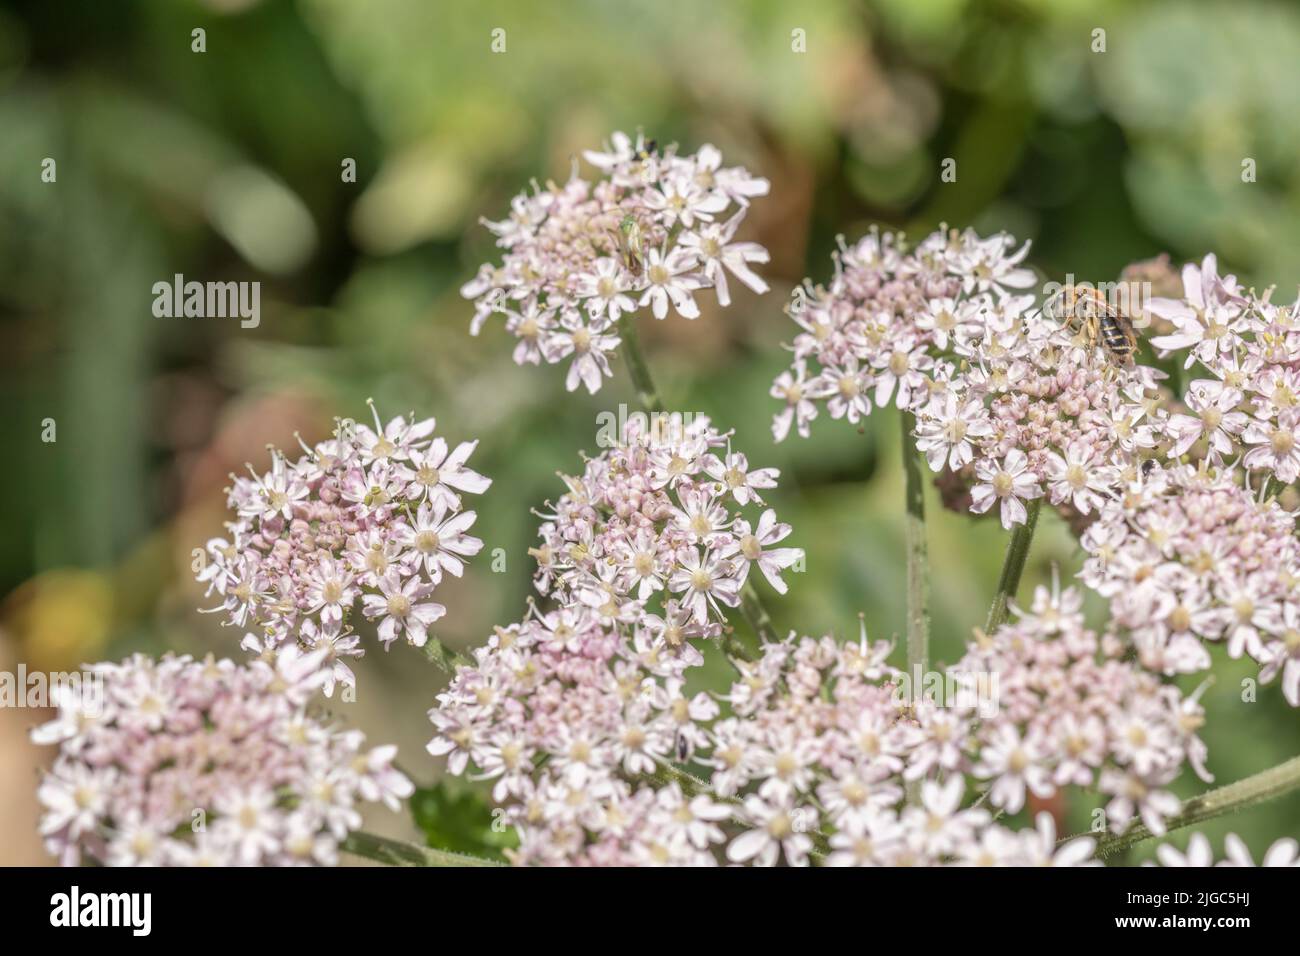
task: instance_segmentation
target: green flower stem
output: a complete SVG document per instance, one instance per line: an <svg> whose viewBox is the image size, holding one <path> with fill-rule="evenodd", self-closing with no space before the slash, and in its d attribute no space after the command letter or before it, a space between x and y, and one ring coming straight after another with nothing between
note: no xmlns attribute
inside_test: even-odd
<svg viewBox="0 0 1300 956"><path fill-rule="evenodd" d="M1219 816L1240 811L1293 791L1300 789L1300 755L1262 772L1189 799L1184 802L1179 813L1165 821L1169 832L1206 821ZM1145 825L1136 823L1120 834L1101 837L1096 848L1096 856L1102 857L1121 852L1153 835Z"/></svg>
<svg viewBox="0 0 1300 956"><path fill-rule="evenodd" d="M770 617L757 591L752 584L751 580L747 579L740 592L742 613L762 644L776 640L775 630ZM747 652L746 660L752 660L756 656L751 652Z"/></svg>
<svg viewBox="0 0 1300 956"><path fill-rule="evenodd" d="M340 849L347 853L391 865L439 867L500 866L499 862L465 854L424 847L391 839L360 831L349 833L340 845Z"/></svg>
<svg viewBox="0 0 1300 956"><path fill-rule="evenodd" d="M907 560L906 617L907 672L913 681L921 680L929 665L929 642L930 620L928 608L928 565L924 510L923 481L913 435L916 422L912 412L903 412L901 418L901 445L905 482L905 536Z"/></svg>
<svg viewBox="0 0 1300 956"><path fill-rule="evenodd" d="M632 313L624 313L619 320L619 329L622 342L624 359L641 403L647 412L663 412L664 407L640 347Z"/></svg>
<svg viewBox="0 0 1300 956"><path fill-rule="evenodd" d="M1007 619L1010 603L1015 597L1026 562L1041 508L1041 498L1029 501L1027 505L1027 517L1025 522L1013 528L1007 550L996 595L985 626L985 631L991 635Z"/></svg>
<svg viewBox="0 0 1300 956"><path fill-rule="evenodd" d="M676 782L681 788L684 794L689 797L704 794L724 803L740 804L738 798L723 798L713 793L709 783L677 765L661 758L658 762L658 768L654 773L649 775L652 780L661 785Z"/></svg>
<svg viewBox="0 0 1300 956"><path fill-rule="evenodd" d="M664 412L664 406L640 346L633 315L625 313L619 320L619 329L624 360L642 406L649 413ZM775 640L775 631L768 613L751 581L747 579L741 591L741 612L762 644ZM742 643L734 634L724 634L721 647L731 660L753 660L756 656L751 648Z"/></svg>

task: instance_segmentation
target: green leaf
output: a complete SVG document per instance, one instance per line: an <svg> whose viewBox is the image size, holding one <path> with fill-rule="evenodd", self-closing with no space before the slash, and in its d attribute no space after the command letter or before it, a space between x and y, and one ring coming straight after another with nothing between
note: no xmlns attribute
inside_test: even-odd
<svg viewBox="0 0 1300 956"><path fill-rule="evenodd" d="M493 859L504 859L503 850L516 847L519 843L514 829L504 825L499 809L492 808L482 794L453 782L441 781L432 787L418 788L410 799L412 814L416 824L424 835L427 845L434 848L489 857Z"/></svg>

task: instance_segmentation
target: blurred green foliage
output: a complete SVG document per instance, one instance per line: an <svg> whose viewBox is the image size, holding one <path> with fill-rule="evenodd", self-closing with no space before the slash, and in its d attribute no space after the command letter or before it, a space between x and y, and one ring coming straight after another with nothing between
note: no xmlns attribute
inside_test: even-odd
<svg viewBox="0 0 1300 956"><path fill-rule="evenodd" d="M945 221L1034 239L1033 264L1049 276L1112 279L1126 263L1168 250L1177 261L1215 250L1230 269L1260 285L1300 281L1300 121L1292 105L1300 81L1300 9L1263 0L1230 3L922 0L690 3L683 0L509 2L273 0L29 0L0 5L0 312L4 447L16 450L1 475L7 532L0 553L5 632L32 661L170 648L237 655L235 634L192 612L202 599L188 579L189 550L219 531L225 474L265 457L264 444L323 437L333 415L360 416L370 395L386 413L434 414L449 440L482 439L474 465L495 479L477 533L509 556L504 574L478 561L464 580L447 585L444 640L465 647L524 612L538 509L595 448L597 412L635 401L622 370L598 397L564 394L561 372L512 366L507 336L491 326L475 340L458 288L494 250L479 216L498 217L529 179L564 178L573 156L620 128L695 147L705 140L774 181L772 195L755 206L753 236L772 250L772 292L690 322L641 323L669 407L711 414L757 464L781 467L782 489L770 499L808 553L807 571L771 609L779 626L814 633L896 635L902 626L901 478L895 417L878 413L863 431L819 419L812 439L772 446L767 385L784 364L784 296L805 275L826 279L837 234L857 235L874 223L918 233ZM936 659L953 661L992 596L1006 537L997 523L945 512L928 496ZM1222 659L1208 693L1210 767L1227 782L1300 752L1296 717L1272 687L1241 703L1242 665ZM410 771L432 781L423 715L441 679L405 647L368 655L349 718L401 746ZM262 325L246 331L233 321L154 318L150 287L172 277L262 281ZM427 838L452 849L495 845L471 799L425 788L414 810ZM1214 838L1235 827L1257 851L1274 835L1300 833L1300 805L1290 799L1208 827ZM1025 588L1077 570L1079 551L1060 522L1044 518ZM939 162L957 159L957 183L939 182ZM1069 822L1086 827L1090 805L1074 802ZM727 671L714 661L701 678L719 687ZM44 158L57 160L57 183L40 181ZM1257 161L1258 182L1242 183L1242 159ZM57 443L40 442L44 419L57 421ZM206 53L191 52L192 29L206 30ZM505 29L506 53L490 51L494 28ZM342 182L344 159L356 160L358 182Z"/></svg>

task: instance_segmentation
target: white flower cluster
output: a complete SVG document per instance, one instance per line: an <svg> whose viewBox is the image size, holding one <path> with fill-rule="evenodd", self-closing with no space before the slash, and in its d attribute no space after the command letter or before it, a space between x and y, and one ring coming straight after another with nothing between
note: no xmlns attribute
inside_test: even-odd
<svg viewBox="0 0 1300 956"><path fill-rule="evenodd" d="M365 617L378 622L378 636L386 647L402 635L415 647L426 644L429 627L446 613L445 606L428 599L445 574L462 575L465 559L479 552L482 541L466 533L476 520L476 512L463 509L461 493L482 494L492 482L465 465L478 442L464 442L451 449L442 437L433 437L435 420L396 417L383 426L376 410L374 427L343 422L334 438L318 444L292 463L276 451L270 473L234 478L228 501L238 520L227 524L228 536L207 542L208 561L196 575L221 602L215 610L226 614L233 625L257 630L245 639L244 648L272 657L282 647L298 644L323 651L332 676L324 688L331 693L335 678L351 685L354 675L341 658L363 654L350 620L358 602Z"/></svg>
<svg viewBox="0 0 1300 956"><path fill-rule="evenodd" d="M414 791L411 782L393 766L394 745L363 750L364 734L337 729L311 713L309 705L327 674L321 669L323 650L302 656L292 647L281 654L274 667L258 660L246 665L168 655L156 662L142 655L91 668L105 692L94 708L83 695L63 694L57 719L32 732L36 743L59 745L59 755L37 791L43 810L40 828L48 849L65 865L333 865L342 840L361 825L360 804L380 800L393 810Z"/></svg>
<svg viewBox="0 0 1300 956"><path fill-rule="evenodd" d="M555 601L575 632L583 630L581 620L644 626L652 637L665 642L670 652L699 656L685 638L720 635L726 619L724 609L736 607L753 568L780 594L787 590L780 573L801 559L801 549L778 546L791 532L763 502L759 492L776 487L779 470L767 468L752 469L745 454L730 449L729 434L720 433L702 416L668 429L653 441L634 419L624 432L624 442L587 461L582 476L565 478L569 491L558 500L539 531L542 543L531 551L538 563L536 587Z"/></svg>
<svg viewBox="0 0 1300 956"><path fill-rule="evenodd" d="M1026 521L1026 502L1046 495L1051 502L1087 515L1122 482L1144 450L1156 448L1160 428L1150 401L1162 372L1139 364L1118 366L1106 359L1084 333L1036 308L1033 294L1016 294L1035 284L1034 273L1020 265L1027 250L1002 233L988 238L940 230L909 250L900 236L873 232L836 254L834 278L828 288L804 284L788 311L801 330L792 343L795 364L773 384L771 395L787 403L774 419L774 435L781 441L793 427L805 437L822 401L831 417L855 423L889 402L916 416L915 442L933 470L955 472L971 488L964 506L979 514L997 507L1005 528Z"/></svg>
<svg viewBox="0 0 1300 956"><path fill-rule="evenodd" d="M688 320L700 316L696 293L712 288L721 307L731 304L728 273L759 294L769 287L750 265L768 262L768 252L757 243L734 240L753 198L768 194L769 183L739 167L723 167L721 153L710 144L685 157L673 145L660 149L642 138L615 132L605 151L589 151L584 156L602 175L594 182L579 176L576 167L567 183L519 194L512 202L509 219L485 223L505 253L500 264L485 263L461 293L476 302L471 331L477 335L489 315L503 314L507 328L518 340L513 359L519 364L557 363L572 358L565 385L571 392L581 383L594 394L610 372L608 356L621 342L616 330L619 319L648 305L657 319L665 318L670 307Z"/></svg>
<svg viewBox="0 0 1300 956"><path fill-rule="evenodd" d="M1190 673L1208 669L1212 660L1203 642L1225 642L1229 657L1238 658L1247 653L1261 665L1261 677L1266 683L1281 673L1283 695L1292 706L1300 706L1300 603L1295 592L1300 580L1300 544L1297 540L1295 514L1246 490L1240 468L1203 466L1180 465L1154 469L1136 479L1121 498L1106 502L1097 520L1082 534L1081 545L1089 556L1079 578L1110 601L1112 621L1127 634L1145 667L1164 674Z"/></svg>
<svg viewBox="0 0 1300 956"><path fill-rule="evenodd" d="M1116 833L1139 817L1157 834L1180 804L1166 789L1187 762L1202 771L1205 748L1195 734L1204 716L1198 702L1122 656L1123 642L1084 629L1078 592L1041 593L1020 620L977 642L950 674L958 697L945 701L903 693L902 675L886 663L889 644L807 637L767 643L755 662L736 662L740 675L725 695L686 692L692 660L667 650L639 626L629 636L590 617L577 622L557 610L500 630L455 677L429 714L437 732L429 748L455 772L493 780L492 795L522 836L515 862L538 864L716 863L866 865L1083 863L1091 860L1092 839L1057 847L1047 819L1037 830L1017 834L996 823L992 811L1017 812L1030 792L1046 797L1065 787L1092 787L1107 795L1106 817ZM986 713L969 678L992 674L993 713ZM920 802L905 801L908 783L919 785ZM687 771L703 767L703 780Z"/></svg>
<svg viewBox="0 0 1300 956"><path fill-rule="evenodd" d="M1194 452L1218 465L1239 458L1248 471L1266 473L1283 485L1293 484L1300 476L1300 300L1284 306L1271 302L1272 288L1261 296L1243 288L1233 275L1219 276L1215 255L1207 255L1200 265L1187 264L1182 271L1183 297L1151 299L1147 310L1174 325L1173 333L1151 338L1151 345L1167 354L1185 353L1185 368L1197 365L1211 376L1192 381L1185 397L1186 412L1173 415L1169 423L1172 458Z"/></svg>

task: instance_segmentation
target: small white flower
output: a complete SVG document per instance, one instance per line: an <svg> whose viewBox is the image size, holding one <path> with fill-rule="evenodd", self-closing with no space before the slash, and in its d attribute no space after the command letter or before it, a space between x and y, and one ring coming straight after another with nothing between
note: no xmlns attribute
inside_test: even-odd
<svg viewBox="0 0 1300 956"><path fill-rule="evenodd" d="M1041 496L1042 492L1034 475L1028 469L1028 459L1019 449L1011 449L1000 465L995 461L984 460L975 464L975 471L979 482L972 489L972 511L979 513L987 512L995 502L1000 502L1001 524L1009 531L1014 524L1023 524L1027 519L1027 512L1023 502Z"/></svg>

